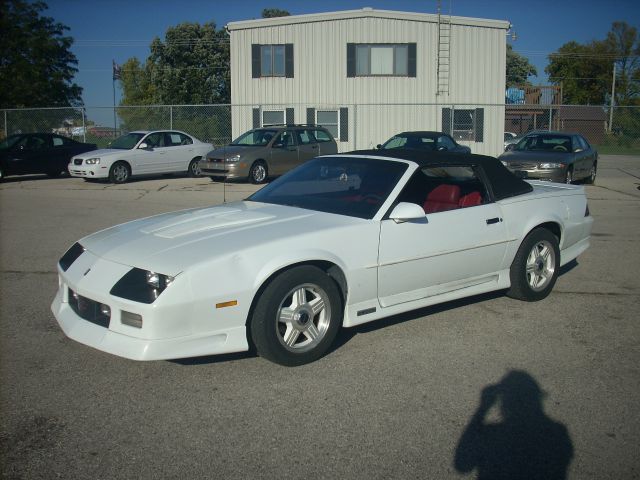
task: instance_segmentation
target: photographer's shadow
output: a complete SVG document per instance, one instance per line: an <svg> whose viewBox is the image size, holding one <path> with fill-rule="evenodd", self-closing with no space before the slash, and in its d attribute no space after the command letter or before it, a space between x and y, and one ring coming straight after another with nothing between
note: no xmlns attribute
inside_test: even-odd
<svg viewBox="0 0 640 480"><path fill-rule="evenodd" d="M534 379L527 372L514 370L509 372L497 385L489 385L483 389L479 405L461 437L455 453L454 466L458 472L467 473L477 469L477 480L493 479L513 479L526 480L531 479L562 480L567 478L567 471L573 455L573 446L566 426L547 417L543 410L543 401L544 393ZM492 416L498 417L492 422Z"/></svg>

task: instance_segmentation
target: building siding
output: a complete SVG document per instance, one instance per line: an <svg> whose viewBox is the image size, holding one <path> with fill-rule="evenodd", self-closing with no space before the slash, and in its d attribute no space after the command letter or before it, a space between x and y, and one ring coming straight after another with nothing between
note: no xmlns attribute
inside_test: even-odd
<svg viewBox="0 0 640 480"><path fill-rule="evenodd" d="M263 27L259 21L230 23L232 99L233 105L245 105L246 114L233 115L233 135L238 135L252 127L251 107L261 106L266 109L295 108L295 122L307 123L306 108L349 107L349 142L339 142L340 151L374 146L403 130L441 130L441 105L461 105L493 104L484 114L485 132L482 143L464 141L474 152L496 154L502 149L504 110L496 105L504 102L506 39L505 28L466 25L455 22L451 28L451 67L449 96L436 95L437 71L438 25L432 15L417 15L427 20L390 18L364 14L360 17L289 23L270 25L266 20ZM347 77L347 43L417 43L416 77ZM288 44L294 44L294 78L252 78L251 45L256 44ZM239 28L244 23L250 23L248 28Z"/></svg>

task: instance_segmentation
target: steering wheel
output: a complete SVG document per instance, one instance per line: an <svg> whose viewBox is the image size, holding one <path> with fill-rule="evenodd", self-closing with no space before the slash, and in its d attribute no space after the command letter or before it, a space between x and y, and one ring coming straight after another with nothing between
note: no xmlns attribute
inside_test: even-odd
<svg viewBox="0 0 640 480"><path fill-rule="evenodd" d="M557 145L553 147L553 150L558 151L566 152L568 151L567 148L561 145Z"/></svg>

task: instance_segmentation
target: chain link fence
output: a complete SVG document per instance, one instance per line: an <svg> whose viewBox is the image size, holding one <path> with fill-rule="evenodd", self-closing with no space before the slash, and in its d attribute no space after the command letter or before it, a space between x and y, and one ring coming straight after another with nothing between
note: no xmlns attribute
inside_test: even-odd
<svg viewBox="0 0 640 480"><path fill-rule="evenodd" d="M503 151L505 138L511 134L520 135L533 130L551 130L580 133L603 153L640 153L640 107L623 107L523 104L484 104L480 105L444 104L357 104L337 105L323 104L265 105L175 105L66 108L14 109L1 110L1 136L30 132L53 132L104 147L117 136L135 130L170 129L181 130L216 146L224 145L247 130L260 126L297 123L324 125L337 140L339 151L374 148L398 132L416 130L445 131L459 143L470 146L474 153L497 155Z"/></svg>

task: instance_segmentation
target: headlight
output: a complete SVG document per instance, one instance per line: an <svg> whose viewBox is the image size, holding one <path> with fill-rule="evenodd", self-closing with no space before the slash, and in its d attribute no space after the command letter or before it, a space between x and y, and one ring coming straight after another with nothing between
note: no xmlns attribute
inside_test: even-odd
<svg viewBox="0 0 640 480"><path fill-rule="evenodd" d="M564 164L560 163L540 163L539 166L540 169L554 169L563 168L564 166Z"/></svg>
<svg viewBox="0 0 640 480"><path fill-rule="evenodd" d="M228 162L238 162L240 159L240 154L236 154L236 155L229 157L224 161Z"/></svg>
<svg viewBox="0 0 640 480"><path fill-rule="evenodd" d="M174 277L150 271L133 268L118 281L111 290L109 294L137 302L150 304L154 302L163 291L173 283Z"/></svg>
<svg viewBox="0 0 640 480"><path fill-rule="evenodd" d="M85 160L85 164L89 165L98 164L100 163L100 158L90 158Z"/></svg>

